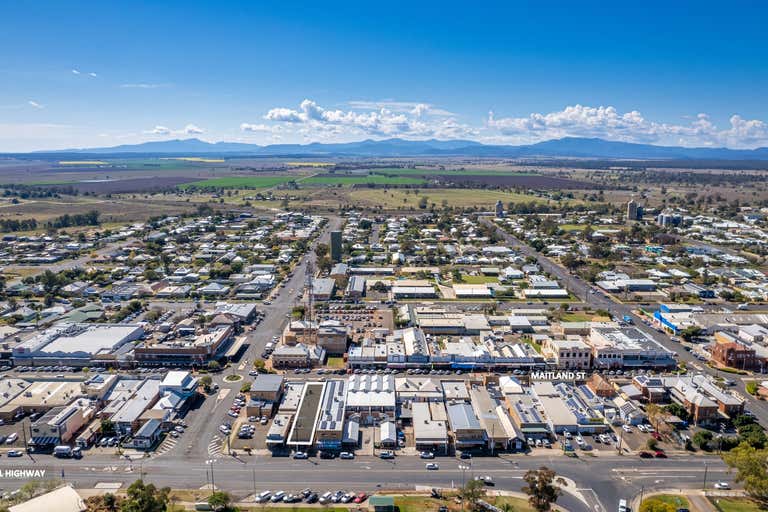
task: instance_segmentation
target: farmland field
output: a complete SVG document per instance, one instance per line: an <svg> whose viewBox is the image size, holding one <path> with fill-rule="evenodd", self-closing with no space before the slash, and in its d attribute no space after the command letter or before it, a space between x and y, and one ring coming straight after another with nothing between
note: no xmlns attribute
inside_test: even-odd
<svg viewBox="0 0 768 512"><path fill-rule="evenodd" d="M451 189L436 189L431 188L419 190L418 194L406 189L392 189L385 191L378 189L357 189L350 192L350 200L354 203L360 203L370 206L381 206L387 208L407 207L412 208L417 208L421 197L427 197L428 204L435 203L439 208L445 200L447 206L460 207L460 208L473 207L491 209L499 199L505 206L510 202L530 202L545 203L551 200L533 195L492 190L464 189L455 188Z"/></svg>
<svg viewBox="0 0 768 512"><path fill-rule="evenodd" d="M211 189L221 188L230 189L238 188L247 189L270 188L296 179L296 176L235 176L229 177L213 178L205 180L197 181L180 185L180 188L184 189L188 188Z"/></svg>
<svg viewBox="0 0 768 512"><path fill-rule="evenodd" d="M346 186L371 184L378 185L417 185L422 184L426 181L417 178L376 175L363 176L343 175L340 176L326 175L314 176L301 181L301 185L339 185Z"/></svg>
<svg viewBox="0 0 768 512"><path fill-rule="evenodd" d="M421 176L444 175L456 174L469 176L476 175L493 175L498 174L516 176L534 176L539 174L534 172L499 169L467 169L461 170L429 168L373 168L368 170L372 173L393 176Z"/></svg>

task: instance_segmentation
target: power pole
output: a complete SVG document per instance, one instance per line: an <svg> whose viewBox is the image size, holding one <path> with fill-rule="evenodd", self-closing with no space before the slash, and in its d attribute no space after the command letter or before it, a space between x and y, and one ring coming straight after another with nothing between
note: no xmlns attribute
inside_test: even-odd
<svg viewBox="0 0 768 512"><path fill-rule="evenodd" d="M704 466L704 473L703 490L706 490L706 485L708 469L707 463L705 461Z"/></svg>

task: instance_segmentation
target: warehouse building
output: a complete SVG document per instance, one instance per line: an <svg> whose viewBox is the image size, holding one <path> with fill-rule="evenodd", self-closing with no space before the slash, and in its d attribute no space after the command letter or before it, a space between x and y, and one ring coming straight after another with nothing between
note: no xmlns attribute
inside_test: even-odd
<svg viewBox="0 0 768 512"><path fill-rule="evenodd" d="M117 364L121 354L133 348L129 344L145 335L141 325L129 324L60 324L46 330L34 337L15 346L12 353L15 365L36 366L53 365L88 366L96 362L107 364Z"/></svg>

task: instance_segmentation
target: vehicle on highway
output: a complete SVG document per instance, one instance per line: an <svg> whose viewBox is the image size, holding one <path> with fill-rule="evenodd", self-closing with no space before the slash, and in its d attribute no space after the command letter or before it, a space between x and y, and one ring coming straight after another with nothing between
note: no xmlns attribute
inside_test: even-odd
<svg viewBox="0 0 768 512"><path fill-rule="evenodd" d="M437 463L431 462L433 463L428 463L424 466L428 470L437 470L439 469L439 465Z"/></svg>
<svg viewBox="0 0 768 512"><path fill-rule="evenodd" d="M18 438L19 437L17 433L15 432L9 435L5 441L6 444L13 444Z"/></svg>
<svg viewBox="0 0 768 512"><path fill-rule="evenodd" d="M426 451L422 451L421 453L420 451L420 458L423 459L434 459L435 457L434 453Z"/></svg>
<svg viewBox="0 0 768 512"><path fill-rule="evenodd" d="M729 483L722 481L714 483L714 489L727 490L731 489L731 487Z"/></svg>
<svg viewBox="0 0 768 512"><path fill-rule="evenodd" d="M380 452L379 457L379 458L384 459L391 459L395 458L395 455L393 451L389 450L384 450Z"/></svg>
<svg viewBox="0 0 768 512"><path fill-rule="evenodd" d="M346 460L350 460L355 458L355 457L354 453L350 452L341 452L340 454L340 458Z"/></svg>
<svg viewBox="0 0 768 512"><path fill-rule="evenodd" d="M25 454L20 450L11 450L7 452L7 456L10 457L21 457Z"/></svg>
<svg viewBox="0 0 768 512"><path fill-rule="evenodd" d="M308 459L308 454L305 452L297 452L293 454L293 459Z"/></svg>

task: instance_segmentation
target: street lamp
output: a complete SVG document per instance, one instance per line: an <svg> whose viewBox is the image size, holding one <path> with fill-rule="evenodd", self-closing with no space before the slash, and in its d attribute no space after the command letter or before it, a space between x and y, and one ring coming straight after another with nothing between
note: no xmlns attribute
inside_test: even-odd
<svg viewBox="0 0 768 512"><path fill-rule="evenodd" d="M462 491L461 498L462 512L464 511L464 499L465 477L465 471L471 468L467 465L461 464L457 467L461 470L462 474L462 484L461 493Z"/></svg>
<svg viewBox="0 0 768 512"><path fill-rule="evenodd" d="M209 465L210 467L211 483L212 493L215 492L214 468L215 460L215 459L209 459L205 461L206 465Z"/></svg>

